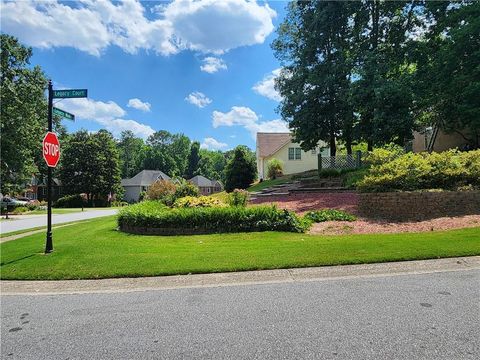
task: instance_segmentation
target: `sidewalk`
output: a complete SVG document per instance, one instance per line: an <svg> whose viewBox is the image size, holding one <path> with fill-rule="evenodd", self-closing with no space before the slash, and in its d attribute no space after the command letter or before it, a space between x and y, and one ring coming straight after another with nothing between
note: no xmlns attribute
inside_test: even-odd
<svg viewBox="0 0 480 360"><path fill-rule="evenodd" d="M480 269L480 256L428 260L385 263L304 268L255 271L172 276L137 278L128 278L88 280L38 281L0 281L1 295L37 295L126 292L201 287L237 286L244 285L292 282L323 281L334 279L341 279L392 276Z"/></svg>

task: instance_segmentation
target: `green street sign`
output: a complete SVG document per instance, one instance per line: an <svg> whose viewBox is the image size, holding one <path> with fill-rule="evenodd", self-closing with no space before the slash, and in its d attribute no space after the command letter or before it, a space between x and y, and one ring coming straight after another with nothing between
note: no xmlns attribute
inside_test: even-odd
<svg viewBox="0 0 480 360"><path fill-rule="evenodd" d="M53 90L53 98L82 98L87 97L87 89L71 89L67 90Z"/></svg>
<svg viewBox="0 0 480 360"><path fill-rule="evenodd" d="M54 107L53 108L53 113L56 115L66 119L74 121L75 119L75 115L67 112L58 108Z"/></svg>

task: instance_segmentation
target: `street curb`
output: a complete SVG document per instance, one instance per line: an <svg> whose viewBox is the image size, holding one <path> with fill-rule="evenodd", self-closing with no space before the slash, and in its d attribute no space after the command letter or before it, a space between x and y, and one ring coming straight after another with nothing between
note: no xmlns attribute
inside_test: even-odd
<svg viewBox="0 0 480 360"><path fill-rule="evenodd" d="M32 281L12 281L4 280L0 281L0 295L46 295L69 294L98 293L113 293L154 290L166 290L186 288L234 286L261 284L334 280L344 279L378 277L436 273L441 272L460 271L480 269L480 256L439 259L355 265L332 266L254 271L219 273L169 276L134 278L122 278L91 280Z"/></svg>

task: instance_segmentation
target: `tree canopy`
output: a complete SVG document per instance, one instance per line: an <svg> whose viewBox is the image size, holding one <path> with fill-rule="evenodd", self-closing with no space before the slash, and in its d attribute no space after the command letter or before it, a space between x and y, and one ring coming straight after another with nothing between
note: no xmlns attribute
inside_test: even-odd
<svg viewBox="0 0 480 360"><path fill-rule="evenodd" d="M328 142L334 156L336 140L343 140L349 153L354 143L367 142L369 151L375 146L393 142L402 145L412 138L413 131L419 124L427 122L438 124L446 131L462 132L478 145L479 127L480 51L480 3L475 1L448 1L438 2L365 0L348 2L322 1L297 1L287 4L287 15L277 30L277 37L272 44L275 56L281 61L282 69L276 81L276 88L283 97L278 110L288 122L296 139L305 150L314 148L320 139Z"/></svg>
<svg viewBox="0 0 480 360"><path fill-rule="evenodd" d="M257 176L257 171L255 159L249 153L248 147L238 146L233 150L233 157L228 162L225 169L225 189L228 193L236 189L246 189L253 183Z"/></svg>

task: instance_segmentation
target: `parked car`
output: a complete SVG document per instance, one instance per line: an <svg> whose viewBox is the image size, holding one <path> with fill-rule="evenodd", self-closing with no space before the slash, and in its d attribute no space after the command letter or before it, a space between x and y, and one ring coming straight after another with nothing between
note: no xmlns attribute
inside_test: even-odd
<svg viewBox="0 0 480 360"><path fill-rule="evenodd" d="M9 206L7 207L12 207L23 206L27 204L27 201L24 201L13 198L5 197L3 197L0 204L2 207Z"/></svg>

